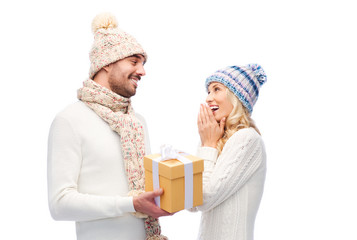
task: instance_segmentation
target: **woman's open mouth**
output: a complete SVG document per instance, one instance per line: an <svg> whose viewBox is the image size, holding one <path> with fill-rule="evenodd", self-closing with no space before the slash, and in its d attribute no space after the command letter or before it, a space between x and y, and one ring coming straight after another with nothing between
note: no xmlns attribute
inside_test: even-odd
<svg viewBox="0 0 357 240"><path fill-rule="evenodd" d="M212 111L213 112L217 111L219 108L220 107L216 105L212 105L211 107L210 105L210 108Z"/></svg>

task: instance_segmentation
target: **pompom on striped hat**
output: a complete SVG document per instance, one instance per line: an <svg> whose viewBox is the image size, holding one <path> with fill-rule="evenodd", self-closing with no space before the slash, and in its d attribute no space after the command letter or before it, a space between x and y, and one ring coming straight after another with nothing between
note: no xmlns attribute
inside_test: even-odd
<svg viewBox="0 0 357 240"><path fill-rule="evenodd" d="M118 24L115 16L110 13L103 13L96 15L92 22L92 31L94 35L94 41L91 50L89 54L90 62L90 66L89 77L92 79L94 76L101 68L117 61L136 54L142 54L147 60L147 55L140 44L136 40L135 38L122 30L118 28Z"/></svg>
<svg viewBox="0 0 357 240"><path fill-rule="evenodd" d="M251 113L256 102L258 98L260 87L266 82L267 78L265 73L263 69L260 65L256 64L249 64L245 66L231 66L218 70L207 78L205 83L207 92L208 90L208 86L213 82L218 82L224 85L237 96L237 97L248 110Z"/></svg>

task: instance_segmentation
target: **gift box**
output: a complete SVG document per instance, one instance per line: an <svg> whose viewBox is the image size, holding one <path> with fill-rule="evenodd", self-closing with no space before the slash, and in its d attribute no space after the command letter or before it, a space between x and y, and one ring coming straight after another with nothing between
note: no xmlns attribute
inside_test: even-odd
<svg viewBox="0 0 357 240"><path fill-rule="evenodd" d="M177 159L171 159L158 162L158 167L153 167L153 162L161 157L161 154L155 154L144 156L145 180L145 191L153 191L155 174L152 170L157 168L159 169L154 171L158 174L157 178L159 182L159 187L164 189L164 193L159 198L157 204L162 209L171 213L201 205L203 201L202 184L202 174L204 167L203 159L196 157L196 156L180 153L180 159L183 157L191 161L191 176L188 176L185 180L185 175L186 169L185 164ZM191 192L187 193L188 189L192 189ZM187 207L187 201L191 203ZM189 184L189 187L185 186Z"/></svg>

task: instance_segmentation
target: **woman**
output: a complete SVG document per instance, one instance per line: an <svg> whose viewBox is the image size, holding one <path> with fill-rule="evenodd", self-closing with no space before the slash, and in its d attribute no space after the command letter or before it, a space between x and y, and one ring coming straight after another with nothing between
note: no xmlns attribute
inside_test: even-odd
<svg viewBox="0 0 357 240"><path fill-rule="evenodd" d="M255 217L259 206L263 191L266 169L266 157L264 145L258 129L251 118L253 107L257 99L261 85L266 81L266 76L261 66L254 64L246 66L232 66L219 70L207 78L206 83L208 94L206 101L207 105L201 105L198 120L198 127L201 140L201 145L198 150L198 156L204 159L203 190L204 198L203 205L197 207L202 213L199 235L198 239L211 240L221 239L230 240L234 239L249 240L253 239Z"/></svg>

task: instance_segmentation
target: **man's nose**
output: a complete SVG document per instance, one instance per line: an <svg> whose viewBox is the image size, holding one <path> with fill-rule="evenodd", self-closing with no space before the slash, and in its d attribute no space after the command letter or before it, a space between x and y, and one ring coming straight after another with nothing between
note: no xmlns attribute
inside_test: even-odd
<svg viewBox="0 0 357 240"><path fill-rule="evenodd" d="M144 65L140 65L139 67L138 65L138 68L136 72L137 74L141 76L145 76L146 72L145 73Z"/></svg>

